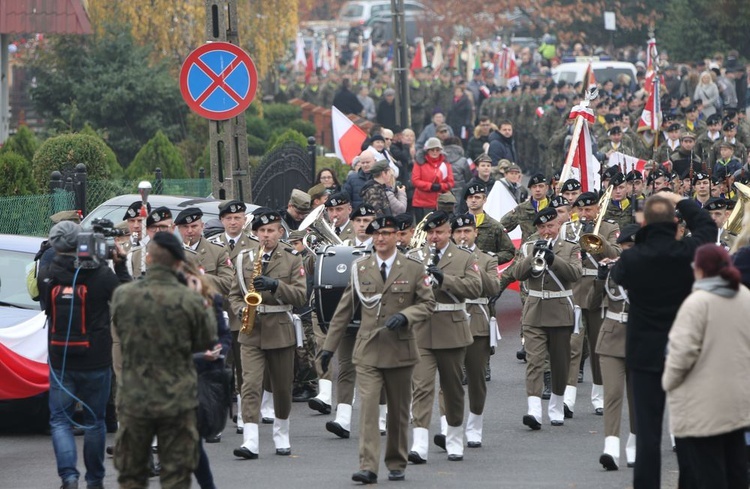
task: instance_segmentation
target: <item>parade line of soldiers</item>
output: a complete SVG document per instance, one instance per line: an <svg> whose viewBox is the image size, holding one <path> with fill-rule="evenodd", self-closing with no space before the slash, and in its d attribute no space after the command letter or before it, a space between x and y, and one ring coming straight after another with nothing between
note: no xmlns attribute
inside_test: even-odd
<svg viewBox="0 0 750 489"><path fill-rule="evenodd" d="M306 401L312 410L336 417L325 424L326 430L341 438L350 438L353 402L360 403L359 469L351 479L366 484L378 482L381 436L385 436L385 459L389 480L404 480L407 464L427 464L430 440L445 451L449 461L463 461L465 447L479 449L483 442L483 414L490 375L488 365L499 338L494 302L513 281L521 282L523 347L518 356L526 361L527 412L520 421L534 431L545 425L542 400L548 400L546 418L552 427L561 426L580 411L579 372L587 351L594 385L585 396L595 414L604 416L605 440L600 462L608 471L620 468L620 420L625 391L625 328L628 312L627 293L609 278L609 270L623 249L633 246L637 230L636 211L647 194L666 190L686 192L685 183L656 168L645 176L636 170L624 175L615 168L604 173L602 191L581 192L581 184L573 178L553 187L541 173L528 180L529 198L497 221L485 212L488 190L483 183L468 184L462 196L468 212L454 215L449 209L433 211L417 224L410 213L382 217L366 202L353 207L347 192L333 193L317 210L323 223L299 229L305 217L316 210L308 194L295 189L284 211L258 207L249 216L246 204L232 199L219 206L220 227L205 225L200 208L186 208L174 217L168 207L148 208L145 219L140 217L142 202L134 202L123 217L132 238L125 242L128 268L134 278L146 273L145 245L158 231L179 232L187 257L224 298L232 333L230 364L235 372L237 432L243 434L243 444L232 452L241 459L258 459L260 442L259 424L273 424L272 438L277 456L291 455L290 416L292 401ZM321 228L327 228L346 245L358 250L345 270L349 279L330 319L324 322L312 311L318 250L332 244ZM688 184L696 201L709 212L720 229L717 242L729 247L734 237L723 228L736 196L714 194L709 176L696 170ZM635 463L635 431L632 412L624 458L628 467ZM429 436L435 397L439 403L440 431ZM507 234L519 226L523 234L518 250ZM465 384L468 391L469 415L465 417ZM248 300L255 293L261 301Z"/></svg>

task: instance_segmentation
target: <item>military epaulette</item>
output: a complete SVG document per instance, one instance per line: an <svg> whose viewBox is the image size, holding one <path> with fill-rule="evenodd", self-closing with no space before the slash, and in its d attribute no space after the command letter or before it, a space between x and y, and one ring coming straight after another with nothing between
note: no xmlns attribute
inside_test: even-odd
<svg viewBox="0 0 750 489"><path fill-rule="evenodd" d="M184 248L185 253L190 253L197 256L198 252L190 248Z"/></svg>
<svg viewBox="0 0 750 489"><path fill-rule="evenodd" d="M218 242L213 241L209 239L205 241L207 241L212 244L216 246L225 247L226 245L225 243L220 241Z"/></svg>
<svg viewBox="0 0 750 489"><path fill-rule="evenodd" d="M613 219L603 219L607 222L611 224L617 224L617 222Z"/></svg>
<svg viewBox="0 0 750 489"><path fill-rule="evenodd" d="M216 235L206 239L210 242L213 244L222 245L223 247L224 243L220 240L221 234L217 235Z"/></svg>
<svg viewBox="0 0 750 489"><path fill-rule="evenodd" d="M574 244L578 244L578 240L574 239L574 237L565 236L563 237L564 241L566 241Z"/></svg>
<svg viewBox="0 0 750 489"><path fill-rule="evenodd" d="M496 257L498 255L494 252L488 251L484 251L482 252L492 257Z"/></svg>
<svg viewBox="0 0 750 489"><path fill-rule="evenodd" d="M456 247L460 250L469 254L473 254L475 252L473 251L467 247L465 247L457 245Z"/></svg>
<svg viewBox="0 0 750 489"><path fill-rule="evenodd" d="M257 236L250 234L245 234L246 237L252 241L258 242L258 243L260 242Z"/></svg>
<svg viewBox="0 0 750 489"><path fill-rule="evenodd" d="M423 261L418 258L420 257L415 256L410 253L406 255L406 258L410 260L414 261L420 264L421 265L423 265Z"/></svg>

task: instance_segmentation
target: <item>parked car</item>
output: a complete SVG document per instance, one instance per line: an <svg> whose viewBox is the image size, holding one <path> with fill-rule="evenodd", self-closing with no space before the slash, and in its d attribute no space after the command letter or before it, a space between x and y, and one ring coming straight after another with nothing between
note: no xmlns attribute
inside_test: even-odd
<svg viewBox="0 0 750 489"><path fill-rule="evenodd" d="M616 61L592 61L591 63L597 83L602 83L609 80L617 83L618 77L623 74L629 77L631 82L636 81L636 68L632 63ZM573 84L583 81L590 62L583 62L575 62L563 63L552 69L553 78L555 82L565 81L566 83Z"/></svg>
<svg viewBox="0 0 750 489"><path fill-rule="evenodd" d="M359 0L355 1L348 1L343 4L339 12L338 21L345 21L354 24L364 25L370 18L390 14L391 10L391 0ZM413 13L423 13L428 10L422 3L411 0L406 0L403 2L405 15Z"/></svg>

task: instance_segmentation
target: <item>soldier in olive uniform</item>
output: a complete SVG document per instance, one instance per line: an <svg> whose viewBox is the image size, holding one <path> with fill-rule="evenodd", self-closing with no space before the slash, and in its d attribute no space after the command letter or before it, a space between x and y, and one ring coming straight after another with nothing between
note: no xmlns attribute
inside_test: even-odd
<svg viewBox="0 0 750 489"><path fill-rule="evenodd" d="M622 173L616 173L610 180L609 184L613 187L612 196L606 211L605 220L616 223L621 230L626 225L634 222L633 204L628 193L628 186L626 182L625 177Z"/></svg>
<svg viewBox="0 0 750 489"><path fill-rule="evenodd" d="M544 150L543 157L543 164L544 171L551 173L558 169L561 162L558 151L550 146L550 141L556 133L565 127L569 111L567 107L568 101L566 95L558 94L553 97L553 107L546 111L540 122L538 127L540 148Z"/></svg>
<svg viewBox="0 0 750 489"><path fill-rule="evenodd" d="M367 233L373 235L374 254L353 262L351 279L334 314L321 357L322 366L325 371L331 359L354 316L356 310L360 310L361 324L357 334L353 358L357 373L357 387L361 400L359 453L361 470L352 475L352 480L368 484L376 482L379 465L380 441L378 406L382 388L387 392L388 414L385 460L391 481L404 480L407 461L409 408L411 400L411 384L414 367L419 361L415 331L415 326L427 320L436 305L433 292L421 262L408 258L397 251L397 223L393 217L387 216L376 219L368 226Z"/></svg>
<svg viewBox="0 0 750 489"><path fill-rule="evenodd" d="M144 239L143 229L145 219L151 211L151 205L147 202L147 209L143 216L141 216L142 201L136 201L129 206L122 220L126 221L130 234L129 239L121 241L120 246L126 254L133 248L140 245L140 241Z"/></svg>
<svg viewBox="0 0 750 489"><path fill-rule="evenodd" d="M254 315L254 327L249 331L239 334L243 371L242 404L244 426L242 447L234 450L235 456L247 459L257 459L259 451L258 425L264 372L268 372L276 415L272 432L277 455L291 455L291 448L289 438L289 416L291 409L291 393L294 374L294 351L299 340L295 338L292 308L304 305L306 293L305 270L300 256L294 254L292 248L279 241L284 233L280 214L274 211L266 211L258 214L253 220L252 229L260 241L259 249L242 251L242 274L234 281L229 296L233 312L240 318L245 314ZM244 298L250 290L261 293L262 302L252 311L246 311L247 304ZM257 263L261 264L260 276L255 273Z"/></svg>
<svg viewBox="0 0 750 489"><path fill-rule="evenodd" d="M431 107L428 108L431 112L433 116L436 110L446 115L452 106L454 93L454 85L451 79L450 71L446 69L441 72L439 80L432 85L432 96Z"/></svg>
<svg viewBox="0 0 750 489"><path fill-rule="evenodd" d="M679 147L680 139L679 139L681 127L679 123L671 123L666 128L667 137L666 138L653 153L653 159L656 163L661 164L669 160L670 155Z"/></svg>
<svg viewBox="0 0 750 489"><path fill-rule="evenodd" d="M218 343L214 312L207 308L201 296L180 283L177 272L186 255L179 240L172 233L160 232L151 237L146 260L150 270L145 278L119 287L112 297L112 322L122 344L122 372L119 376L117 407L120 422L114 455L114 463L119 472L118 481L122 488L148 487L148 464L153 436L158 436L160 448L161 482L163 487L189 487L191 474L198 464L197 397L197 381L192 352L204 352Z"/></svg>
<svg viewBox="0 0 750 489"><path fill-rule="evenodd" d="M592 377L591 401L596 415L603 415L603 391L599 361L594 349L602 321L601 302L591 297L591 291L598 267L598 262L604 258L616 258L622 252L615 239L619 236L619 228L617 224L603 219L598 232L602 248L593 253L581 244L582 277L573 287L575 305L580 308L581 317L580 332L571 338L571 352L569 373L564 401L565 417L572 418L575 409L578 375L583 349L584 336L588 337L588 344ZM573 205L579 217L579 225L575 233L582 244L581 236L593 233L600 211L598 192L585 192L578 197Z"/></svg>
<svg viewBox="0 0 750 489"><path fill-rule="evenodd" d="M522 311L523 330L527 355L526 387L528 399L528 412L523 418L523 424L534 430L541 430L542 408L543 373L545 358L549 354L551 377L551 394L548 409L548 415L553 426L561 426L564 422L563 398L570 362L570 337L574 329L575 317L571 287L581 276L580 248L577 243L566 240L559 233L561 224L554 208L546 208L537 213L533 223L537 228L540 240L525 242L521 248L524 257L514 266L516 278L526 282L529 294Z"/></svg>
<svg viewBox="0 0 750 489"><path fill-rule="evenodd" d="M737 237L736 235L729 232L729 231L723 227L728 217L726 212L727 206L726 200L720 197L711 197L703 207L708 211L712 219L716 223L718 230L716 244L723 247L728 251L732 248Z"/></svg>
<svg viewBox="0 0 750 489"><path fill-rule="evenodd" d="M698 172L702 170L703 166L702 158L695 152L695 134L691 132L684 132L680 138L681 142L679 147L670 156L670 161L672 164L672 169L683 179L691 175L691 165L693 172Z"/></svg>
<svg viewBox="0 0 750 489"><path fill-rule="evenodd" d="M420 134L424 126L425 122L426 111L430 104L430 88L427 84L421 71L416 78L412 78L409 83L409 97L411 112L412 128L416 134Z"/></svg>
<svg viewBox="0 0 750 489"><path fill-rule="evenodd" d="M479 183L468 186L465 191L463 197L469 212L474 218L477 229L478 235L476 242L479 249L488 252L492 252L501 265L512 260L515 254L515 248L512 241L499 222L494 219L485 212L484 208L487 198L487 190L484 184Z"/></svg>
<svg viewBox="0 0 750 489"><path fill-rule="evenodd" d="M413 380L414 395L413 406L413 444L408 458L412 463L421 464L427 462L429 429L435 392L435 373L439 373L440 386L443 393L447 421L446 446L449 461L463 461L463 434L464 392L462 384L462 367L467 347L473 340L466 311L465 300L479 298L481 294L481 279L477 262L473 254L458 247L450 241L450 227L448 214L437 210L425 222L429 246L412 252L409 256L418 257L428 266L428 272L432 275L436 302L434 313L427 321L417 324L416 329L420 360L415 370Z"/></svg>
<svg viewBox="0 0 750 489"><path fill-rule="evenodd" d="M214 243L204 238L202 234L204 225L202 219L203 212L198 208L193 207L182 210L173 221L176 226L186 248L188 260L204 273L217 292L223 296L228 294L234 279L234 269L228 253L224 246Z"/></svg>
<svg viewBox="0 0 750 489"><path fill-rule="evenodd" d="M548 185L543 174L535 174L529 181L528 186L530 194L530 199L518 205L501 219L501 224L507 233L513 231L517 226L521 225L522 235L522 241L524 242L536 231L533 223L536 213L544 209L548 205L547 192Z"/></svg>
<svg viewBox="0 0 750 489"><path fill-rule="evenodd" d="M737 125L732 122L725 122L722 128L723 137L718 140L712 145L708 155L707 163L709 168L713 168L716 162L721 159L721 154L720 150L722 143L729 143L733 145L734 149L734 156L742 163L746 162L748 153L745 145L740 142L737 137Z"/></svg>
<svg viewBox="0 0 750 489"><path fill-rule="evenodd" d="M608 274L613 260L605 259L600 263L597 278L594 284L593 293L602 298L605 315L597 342L595 351L599 357L604 385L604 424L605 446L599 461L606 470L617 470L619 466L620 446L620 427L623 397L627 389L629 420L629 435L625 450L628 467L633 467L635 462L635 415L632 405L632 395L626 373L625 356L626 327L629 307L627 292L621 287L612 281ZM635 235L640 228L639 224L626 224L616 241L624 251L635 244Z"/></svg>
<svg viewBox="0 0 750 489"><path fill-rule="evenodd" d="M314 105L321 106L321 87L319 83L319 79L316 74L312 74L309 79L309 83L305 84L304 88L301 93L301 99L308 103L310 103Z"/></svg>
<svg viewBox="0 0 750 489"><path fill-rule="evenodd" d="M145 275L147 269L146 252L146 246L149 240L158 232L172 232L174 227L171 211L166 206L162 206L150 211L146 219L146 236L141 241L140 246L131 248L127 255L126 262L129 272L133 278L138 278Z"/></svg>
<svg viewBox="0 0 750 489"><path fill-rule="evenodd" d="M350 240L354 240L356 234L354 230L353 224L349 217L352 211L351 200L346 192L340 192L330 196L325 204L327 215L332 228L342 241Z"/></svg>
<svg viewBox="0 0 750 489"><path fill-rule="evenodd" d="M695 153L701 157L702 161L708 161L714 143L722 139L721 128L721 116L718 114L713 114L707 118L707 130L696 138Z"/></svg>

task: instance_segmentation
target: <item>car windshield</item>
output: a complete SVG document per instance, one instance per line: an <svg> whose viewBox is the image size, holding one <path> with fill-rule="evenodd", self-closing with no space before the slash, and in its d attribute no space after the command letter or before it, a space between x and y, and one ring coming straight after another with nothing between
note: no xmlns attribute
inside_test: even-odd
<svg viewBox="0 0 750 489"><path fill-rule="evenodd" d="M358 18L362 16L364 12L364 6L357 4L350 4L345 7L339 17L343 19L352 18Z"/></svg>
<svg viewBox="0 0 750 489"><path fill-rule="evenodd" d="M4 250L0 250L0 305L4 305L29 309L39 309L39 304L31 299L27 291L26 284L26 267L33 263L34 259L34 254L30 253Z"/></svg>
<svg viewBox="0 0 750 489"><path fill-rule="evenodd" d="M87 215L85 220L82 224L85 229L89 230L91 227L91 222L95 219L100 219L102 218L111 220L115 224L122 221L128 206L116 205L101 205Z"/></svg>

